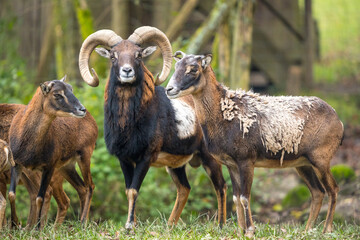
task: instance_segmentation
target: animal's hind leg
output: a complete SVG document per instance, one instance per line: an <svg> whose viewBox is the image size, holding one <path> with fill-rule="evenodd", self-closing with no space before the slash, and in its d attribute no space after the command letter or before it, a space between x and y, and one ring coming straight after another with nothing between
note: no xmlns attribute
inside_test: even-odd
<svg viewBox="0 0 360 240"><path fill-rule="evenodd" d="M298 173L302 178L308 187L311 193L312 198L311 201L310 211L308 220L306 226L306 231L311 229L313 226L318 216L322 203L324 197L325 191L321 184L312 167L308 166L305 166L301 167L297 167L296 169Z"/></svg>
<svg viewBox="0 0 360 240"><path fill-rule="evenodd" d="M19 165L15 165L15 167L12 167L11 170L11 180L8 198L9 198L11 209L11 226L13 227L17 227L20 225L16 212L15 202L16 196L16 187L19 181L20 177L22 173L22 167Z"/></svg>
<svg viewBox="0 0 360 240"><path fill-rule="evenodd" d="M323 232L332 232L332 224L336 205L337 195L339 189L333 176L330 170L329 161L326 161L324 165L318 162L314 165L314 169L316 174L323 185L329 197L328 208L326 219Z"/></svg>
<svg viewBox="0 0 360 240"><path fill-rule="evenodd" d="M217 163L216 161L210 154L206 153L201 153L201 157L203 161L203 165L212 182L216 192L218 205L218 221L221 228L226 221L226 194L227 188L226 183L223 177L221 164Z"/></svg>
<svg viewBox="0 0 360 240"><path fill-rule="evenodd" d="M5 177L3 173L1 174L0 175L0 231L6 224L5 212L6 206L6 196L7 188L5 180Z"/></svg>
<svg viewBox="0 0 360 240"><path fill-rule="evenodd" d="M88 194L88 190L86 187L84 182L76 170L74 164L68 164L60 169L61 173L61 174L74 188L77 192L80 200L80 212L81 216L84 211ZM63 190L57 192L59 195L59 200L62 199L63 203L63 204L67 202L67 196L65 199ZM62 190L62 185L61 188Z"/></svg>
<svg viewBox="0 0 360 240"><path fill-rule="evenodd" d="M58 206L56 218L55 222L55 226L58 226L63 223L67 213L67 209L69 208L70 204L70 200L66 194L63 189L63 176L59 173L61 172L55 172L53 178L51 182L51 185L53 189L53 194L54 198L56 201Z"/></svg>
<svg viewBox="0 0 360 240"><path fill-rule="evenodd" d="M168 173L169 173L177 188L177 195L175 203L171 214L168 221L168 225L174 225L178 222L180 215L184 208L188 198L190 190L190 186L187 179L185 168L185 166L182 167L173 169L174 168L166 168Z"/></svg>
<svg viewBox="0 0 360 240"><path fill-rule="evenodd" d="M88 147L87 149L83 150L80 161L78 162L83 178L86 190L87 191L85 201L82 212L81 217L81 221L82 223L86 223L88 219L93 193L95 186L93 182L90 170L90 163L91 157L94 147Z"/></svg>

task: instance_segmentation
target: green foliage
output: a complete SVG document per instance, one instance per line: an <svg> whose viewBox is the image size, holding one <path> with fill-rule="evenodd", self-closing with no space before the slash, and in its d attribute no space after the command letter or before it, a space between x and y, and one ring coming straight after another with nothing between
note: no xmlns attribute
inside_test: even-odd
<svg viewBox="0 0 360 240"><path fill-rule="evenodd" d="M90 9L86 7L86 8L80 6L80 4L79 0L73 0L73 2L76 12L76 17L77 15L78 22L80 29L81 35L83 40L87 37L94 32L94 27L92 15Z"/></svg>
<svg viewBox="0 0 360 240"><path fill-rule="evenodd" d="M334 165L331 169L331 171L337 183L344 182L349 182L355 180L356 176L355 177L355 172L350 166L343 164L337 164L339 165Z"/></svg>
<svg viewBox="0 0 360 240"><path fill-rule="evenodd" d="M316 81L329 83L338 82L344 77L354 77L359 76L360 62L358 57L360 53L359 41L360 33L360 29L358 24L360 21L360 16L357 11L360 7L360 1L354 0L345 0L341 2L341 6L337 8L338 0L318 0L313 2L314 15L320 30L321 61L315 65L314 72Z"/></svg>
<svg viewBox="0 0 360 240"><path fill-rule="evenodd" d="M294 188L287 193L282 202L282 205L285 207L299 207L309 200L311 195L306 185L302 184L300 184Z"/></svg>
<svg viewBox="0 0 360 240"><path fill-rule="evenodd" d="M28 102L31 97L32 92L34 88L30 82L33 77L33 71L26 68L26 61L20 56L18 52L19 42L16 35L15 30L19 23L18 19L14 17L9 18L0 18L0 41L2 45L0 49L0 102L19 103Z"/></svg>

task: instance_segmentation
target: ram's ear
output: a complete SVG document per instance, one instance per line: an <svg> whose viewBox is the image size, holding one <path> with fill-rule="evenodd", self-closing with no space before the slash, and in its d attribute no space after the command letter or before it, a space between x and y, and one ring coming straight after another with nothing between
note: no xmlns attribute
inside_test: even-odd
<svg viewBox="0 0 360 240"><path fill-rule="evenodd" d="M52 87L54 84L55 83L51 81L49 82L41 83L40 86L42 92L45 97L49 92L50 92Z"/></svg>
<svg viewBox="0 0 360 240"><path fill-rule="evenodd" d="M212 60L212 54L207 54L203 56L202 57L201 62L203 70L204 69L206 69L210 64Z"/></svg>
<svg viewBox="0 0 360 240"><path fill-rule="evenodd" d="M101 56L109 59L110 57L110 50L109 50L105 48L99 47L100 48L95 48L95 51Z"/></svg>
<svg viewBox="0 0 360 240"><path fill-rule="evenodd" d="M150 46L148 47L144 49L143 49L141 54L143 58L144 58L152 54L157 48L156 46Z"/></svg>

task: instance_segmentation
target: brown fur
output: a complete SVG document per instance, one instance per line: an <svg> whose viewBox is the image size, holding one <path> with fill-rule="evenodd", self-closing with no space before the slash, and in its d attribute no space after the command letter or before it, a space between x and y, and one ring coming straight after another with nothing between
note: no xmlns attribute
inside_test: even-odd
<svg viewBox="0 0 360 240"><path fill-rule="evenodd" d="M29 194L30 202L31 204L26 226L29 228L33 227L36 222L35 206L35 202L37 193L39 186L40 180L40 176L38 172L35 172L24 169L23 173L20 179L20 184L23 184L26 188ZM24 109L25 105L17 104L0 104L0 138L8 140L10 126L13 118L16 113L22 109ZM3 171L0 175L1 192L4 197L6 196L7 188L6 184L10 184L10 163L8 168ZM50 187L46 194L45 202L49 206L52 193L52 189ZM17 226L19 223L16 212L12 211L12 224ZM0 226L3 226L7 223L4 215L0 217ZM55 174L54 181L63 181L58 178L58 174ZM42 219L46 220L46 213L44 213L44 217ZM6 200L5 203L4 209L6 205Z"/></svg>
<svg viewBox="0 0 360 240"><path fill-rule="evenodd" d="M228 167L233 185L234 202L236 206L239 226L245 231L247 236L253 236L255 229L251 216L250 203L250 191L255 167L265 167L272 168L295 167L308 186L312 194L311 213L306 227L307 231L312 227L319 213L325 190L329 196L329 207L323 232L331 232L338 187L330 171L330 162L343 137L343 126L335 112L328 104L318 98L264 97L248 92L246 99L222 86L216 81L215 75L210 66L205 66L205 70L200 67L209 56L200 56L186 55L177 62L175 72L168 85L167 90L168 96L182 96L191 93L194 98L197 115L205 132L209 150L214 157ZM299 143L295 142L291 143L291 148L283 142L284 138L276 139L274 143L282 146L278 149L267 145L262 136L268 136L272 137L271 132L261 132L270 128L263 128L262 124L274 124L276 117L287 116L282 111L280 103L284 100L288 104L291 114L303 122L302 130ZM249 112L250 106L254 106L255 121L250 123L246 128L241 125L244 118L241 114ZM280 102L278 110L267 117L266 101ZM193 75L186 73L190 64L198 63L200 71ZM226 99L230 100L225 107L221 103ZM224 118L224 111L231 109L230 113L226 113ZM233 110L239 111L232 116L231 114ZM292 100L297 100L292 107ZM252 100L256 105L249 105ZM186 80L187 90L183 84ZM311 101L310 105L304 102ZM291 127L291 123L285 126ZM279 127L275 124L273 128Z"/></svg>
<svg viewBox="0 0 360 240"><path fill-rule="evenodd" d="M153 99L153 94L154 96L155 90L154 79L152 73L147 69L143 63L140 64L142 64L142 68L144 71L144 83L146 84L143 84L143 95L141 101L141 105L145 107L147 106L149 102Z"/></svg>
<svg viewBox="0 0 360 240"><path fill-rule="evenodd" d="M46 185L44 182L44 171L50 171L50 181L52 173L55 169L62 174L55 174L60 181L57 181L52 184L55 188L54 194L58 203L58 213L56 223L62 222L69 204L68 199L61 186L62 179L65 178L74 186L79 193L82 211L81 219L83 222L87 219L91 201L92 193L94 187L90 173L90 157L95 146L95 142L97 137L97 125L92 117L88 112L84 118L58 117L68 115L57 108L53 108L54 105L51 91L45 97L39 87L33 98L23 111L19 111L14 117L10 130L10 142L16 163L31 169L38 169L43 170L43 175L41 185ZM37 208L37 216L43 213L44 208L43 202L40 198L42 187L36 200ZM81 179L75 170L74 161L78 161L84 180ZM43 159L38 156L51 156L47 159ZM44 152L46 149L50 149L51 152ZM67 97L65 103L69 103ZM9 195L13 192L11 188ZM80 154L80 159L76 158Z"/></svg>

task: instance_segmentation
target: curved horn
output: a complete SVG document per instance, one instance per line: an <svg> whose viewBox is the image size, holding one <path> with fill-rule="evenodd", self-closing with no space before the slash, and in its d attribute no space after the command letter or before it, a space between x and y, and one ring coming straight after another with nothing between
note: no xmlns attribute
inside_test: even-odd
<svg viewBox="0 0 360 240"><path fill-rule="evenodd" d="M172 61L172 48L170 43L168 39L164 33L157 28L148 26L146 26L137 28L134 32L128 39L136 44L140 45L146 42L153 42L160 48L163 58L163 65L161 73L156 77L155 84L158 85L162 84L166 79L170 73Z"/></svg>
<svg viewBox="0 0 360 240"><path fill-rule="evenodd" d="M81 75L84 81L89 85L93 87L98 86L99 82L98 76L93 68L91 69L93 76L91 74L89 68L89 59L92 52L98 45L103 45L107 47L111 47L122 41L121 37L111 30L103 29L89 35L84 41L81 47L79 55L79 67Z"/></svg>

